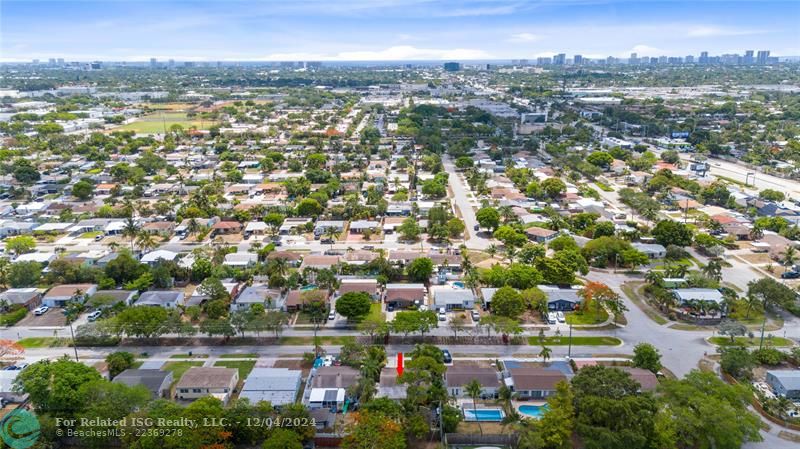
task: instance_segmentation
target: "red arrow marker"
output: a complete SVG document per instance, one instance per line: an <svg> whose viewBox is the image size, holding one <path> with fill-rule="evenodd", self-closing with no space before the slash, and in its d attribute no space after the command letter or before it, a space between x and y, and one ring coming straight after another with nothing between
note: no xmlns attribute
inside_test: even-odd
<svg viewBox="0 0 800 449"><path fill-rule="evenodd" d="M397 369L396 367L398 377L402 376L404 368L403 365L404 361L403 358L403 354L404 353L400 352L397 355Z"/></svg>

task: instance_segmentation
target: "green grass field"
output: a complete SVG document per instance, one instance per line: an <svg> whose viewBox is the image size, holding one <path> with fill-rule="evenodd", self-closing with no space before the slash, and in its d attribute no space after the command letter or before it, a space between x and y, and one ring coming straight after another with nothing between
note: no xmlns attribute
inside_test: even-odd
<svg viewBox="0 0 800 449"><path fill-rule="evenodd" d="M608 314L603 308L598 311L592 310L572 312L565 314L567 323L575 325L600 324L608 319Z"/></svg>
<svg viewBox="0 0 800 449"><path fill-rule="evenodd" d="M343 345L347 343L356 341L354 336L319 336L320 344L325 345ZM281 337L278 344L285 345L299 345L297 346L313 345L314 337Z"/></svg>
<svg viewBox="0 0 800 449"><path fill-rule="evenodd" d="M179 125L186 130L193 127L200 129L207 129L216 124L215 122L208 120L202 120L195 118L188 118L185 112L160 112L143 116L131 123L126 124L114 129L116 131L133 131L140 134L162 134L166 131L168 132L173 125Z"/></svg>
<svg viewBox="0 0 800 449"><path fill-rule="evenodd" d="M18 341L21 346L26 349L69 346L69 339L64 338L46 337L31 337L29 338L25 338Z"/></svg>
<svg viewBox="0 0 800 449"><path fill-rule="evenodd" d="M175 362L169 362L165 364L162 368L162 370L167 370L173 372L173 381L178 382L185 372L190 368L194 366L198 367L203 365L203 362L185 361L177 361Z"/></svg>
<svg viewBox="0 0 800 449"><path fill-rule="evenodd" d="M239 370L239 380L245 380L254 367L256 362L254 361L219 361L214 364L215 367L235 368Z"/></svg>
<svg viewBox="0 0 800 449"><path fill-rule="evenodd" d="M606 336L572 336L572 346L617 346L623 342L616 337ZM534 337L529 337L528 340L529 345L561 346L565 346L569 345L569 336L551 337L546 337L542 340L537 336Z"/></svg>
<svg viewBox="0 0 800 449"><path fill-rule="evenodd" d="M730 337L724 336L716 336L708 339L711 344L722 346L737 345L741 345L753 347L759 346L760 342L760 336L756 336L751 339L747 337L741 336L735 338L732 344ZM786 347L794 345L791 340L781 337L775 337L769 338L765 335L764 342L764 346Z"/></svg>
<svg viewBox="0 0 800 449"><path fill-rule="evenodd" d="M230 354L223 354L219 356L219 358L226 359L239 359L258 358L258 355L254 353L247 353L237 354L232 353Z"/></svg>
<svg viewBox="0 0 800 449"><path fill-rule="evenodd" d="M168 357L171 359L186 359L203 358L207 358L210 356L207 354L191 354L193 355L185 354L175 354Z"/></svg>

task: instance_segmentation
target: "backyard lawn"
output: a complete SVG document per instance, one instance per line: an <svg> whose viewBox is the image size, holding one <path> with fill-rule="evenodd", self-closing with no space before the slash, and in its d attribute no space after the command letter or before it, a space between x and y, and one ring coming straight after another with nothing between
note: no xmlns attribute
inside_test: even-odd
<svg viewBox="0 0 800 449"><path fill-rule="evenodd" d="M179 381L183 374L190 368L194 366L198 366L198 367L203 365L203 361L176 361L166 363L162 368L162 370L167 370L173 372L173 381L175 382Z"/></svg>
<svg viewBox="0 0 800 449"><path fill-rule="evenodd" d="M238 369L239 373L239 379L243 381L247 377L254 367L256 362L253 360L248 361L219 361L214 364L215 367L219 367L234 368Z"/></svg>
<svg viewBox="0 0 800 449"><path fill-rule="evenodd" d="M26 349L69 346L69 339L64 338L46 337L30 337L28 338L24 338L18 341L21 346Z"/></svg>
<svg viewBox="0 0 800 449"><path fill-rule="evenodd" d="M381 309L381 303L372 303L371 305L369 314L363 319L373 321L384 321L384 315Z"/></svg>

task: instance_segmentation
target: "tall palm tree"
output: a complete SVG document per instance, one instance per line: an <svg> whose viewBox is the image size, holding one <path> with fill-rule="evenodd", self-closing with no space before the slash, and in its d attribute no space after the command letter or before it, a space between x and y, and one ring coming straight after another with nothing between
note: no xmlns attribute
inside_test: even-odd
<svg viewBox="0 0 800 449"><path fill-rule="evenodd" d="M124 226L122 230L122 235L130 239L131 252L134 250L134 241L139 233L139 228L133 216L129 216L126 220Z"/></svg>
<svg viewBox="0 0 800 449"><path fill-rule="evenodd" d="M788 268L794 265L797 259L797 253L795 247L791 245L787 247L782 256L781 261L784 267L784 272L788 271Z"/></svg>
<svg viewBox="0 0 800 449"><path fill-rule="evenodd" d="M542 348L538 355L543 358L545 366L546 365L548 361L551 357L552 351L552 349L546 346L542 345Z"/></svg>
<svg viewBox="0 0 800 449"><path fill-rule="evenodd" d="M324 233L325 237L331 239L331 249L333 249L333 246L339 237L340 234L338 230L334 227L327 227L324 231Z"/></svg>
<svg viewBox="0 0 800 449"><path fill-rule="evenodd" d="M140 232L136 238L136 243L143 251L147 252L154 249L158 247L158 243L155 239L153 235L147 232Z"/></svg>
<svg viewBox="0 0 800 449"><path fill-rule="evenodd" d="M664 277L662 273L655 271L651 270L646 273L645 277L645 281L652 285L659 285L663 282Z"/></svg>
<svg viewBox="0 0 800 449"><path fill-rule="evenodd" d="M481 436L483 434L482 430L481 421L477 415L477 400L481 395L482 391L482 387L480 383L477 379L473 379L464 386L464 390L471 399L472 399L474 416L478 424Z"/></svg>
<svg viewBox="0 0 800 449"><path fill-rule="evenodd" d="M486 252L492 259L497 252L497 246L494 244L490 244L486 249Z"/></svg>
<svg viewBox="0 0 800 449"><path fill-rule="evenodd" d="M720 282L722 275L722 267L721 262L717 259L711 259L705 267L703 267L703 273L710 278Z"/></svg>

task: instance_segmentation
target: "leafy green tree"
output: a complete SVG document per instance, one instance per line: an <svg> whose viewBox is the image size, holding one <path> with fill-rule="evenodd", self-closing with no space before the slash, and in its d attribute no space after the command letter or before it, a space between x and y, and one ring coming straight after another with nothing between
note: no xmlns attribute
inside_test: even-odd
<svg viewBox="0 0 800 449"><path fill-rule="evenodd" d="M541 182L541 187L546 195L553 200L566 191L566 185L561 179L557 178L548 178Z"/></svg>
<svg viewBox="0 0 800 449"><path fill-rule="evenodd" d="M36 241L33 237L25 235L19 235L21 236L10 237L5 240L5 249L17 256L33 251L36 247Z"/></svg>
<svg viewBox="0 0 800 449"><path fill-rule="evenodd" d="M505 286L498 289L493 296L491 302L491 309L493 313L497 315L515 319L521 315L526 310L526 304L520 293L515 289L509 286Z"/></svg>
<svg viewBox="0 0 800 449"><path fill-rule="evenodd" d="M348 318L348 320L358 320L369 314L372 302L368 293L362 292L347 292L336 300L336 312Z"/></svg>
<svg viewBox="0 0 800 449"><path fill-rule="evenodd" d="M430 278L433 272L433 263L431 259L426 257L421 257L412 261L407 268L407 273L412 280L416 282L427 282Z"/></svg>
<svg viewBox="0 0 800 449"><path fill-rule="evenodd" d="M648 343L639 343L634 348L633 366L640 368L646 369L654 373L660 372L662 366L660 360L661 356L658 350L652 345Z"/></svg>
<svg viewBox="0 0 800 449"><path fill-rule="evenodd" d="M595 151L589 155L585 160L589 163L599 167L606 167L610 166L614 159L611 155L605 152L601 151Z"/></svg>
<svg viewBox="0 0 800 449"><path fill-rule="evenodd" d="M13 288L21 288L34 286L41 280L42 268L40 262L30 261L12 263L8 269L7 282Z"/></svg>
<svg viewBox="0 0 800 449"><path fill-rule="evenodd" d="M742 380L749 380L752 376L752 370L756 365L754 356L744 346L728 346L717 349L721 356L720 361L721 369L735 378Z"/></svg>
<svg viewBox="0 0 800 449"><path fill-rule="evenodd" d="M364 411L354 412L352 423L347 426L346 430L346 434L340 446L344 449L405 449L407 445L405 433L401 423L382 414L377 412Z"/></svg>
<svg viewBox="0 0 800 449"><path fill-rule="evenodd" d="M72 190L72 195L81 200L87 200L94 195L94 186L92 183L85 180L81 180L73 185Z"/></svg>
<svg viewBox="0 0 800 449"><path fill-rule="evenodd" d="M421 230L415 218L413 217L407 217L401 224L398 228L398 232L399 232L402 240L413 241L418 240Z"/></svg>
<svg viewBox="0 0 800 449"><path fill-rule="evenodd" d="M691 230L686 224L671 220L662 220L657 222L655 227L653 228L652 233L658 243L665 246L668 245L687 246L691 246L693 235Z"/></svg>
<svg viewBox="0 0 800 449"><path fill-rule="evenodd" d="M85 399L84 408L78 415L78 425L76 430L87 435L81 438L82 447L105 448L113 446L114 436L104 434L109 428L105 425L95 425L99 417L105 420L120 420L143 407L151 400L151 393L145 386L139 385L131 387L123 384L113 383L103 380L95 380L82 384L79 388L79 395Z"/></svg>
<svg viewBox="0 0 800 449"><path fill-rule="evenodd" d="M302 449L303 445L299 435L291 430L281 427L277 427L270 432L268 437L264 442L261 449Z"/></svg>
<svg viewBox="0 0 800 449"><path fill-rule="evenodd" d="M120 373L133 366L135 359L133 354L123 351L117 351L119 352L114 352L108 355L105 360L108 366L109 374L112 379Z"/></svg>
<svg viewBox="0 0 800 449"><path fill-rule="evenodd" d="M496 208L488 207L484 207L477 211L476 215L476 219L481 227L494 231L498 228L499 224L500 217L499 213Z"/></svg>
<svg viewBox="0 0 800 449"><path fill-rule="evenodd" d="M324 210L317 200L310 198L305 198L298 204L297 209L297 214L300 216L308 216L315 217L320 215Z"/></svg>
<svg viewBox="0 0 800 449"><path fill-rule="evenodd" d="M39 413L46 413L61 417L72 417L87 404L87 390L80 388L84 385L101 379L99 372L92 367L64 358L56 360L43 360L32 364L20 372L13 383L15 391L27 393L31 403Z"/></svg>
<svg viewBox="0 0 800 449"><path fill-rule="evenodd" d="M160 307L138 306L125 309L114 317L110 319L112 326L118 334L123 334L130 337L145 338L150 338L158 336L162 334L166 331L164 325L167 321L169 313L166 309Z"/></svg>
<svg viewBox="0 0 800 449"><path fill-rule="evenodd" d="M493 236L502 242L507 247L519 247L525 244L528 240L526 235L517 231L517 230L512 227L504 224L495 230Z"/></svg>
<svg viewBox="0 0 800 449"><path fill-rule="evenodd" d="M693 448L740 448L744 443L761 441L760 431L761 425L760 419L748 410L752 393L745 385L729 385L722 381L713 373L694 370L680 380L665 379L659 386L659 401L662 405L659 412L675 423L674 431L669 433L668 444L660 447Z"/></svg>

